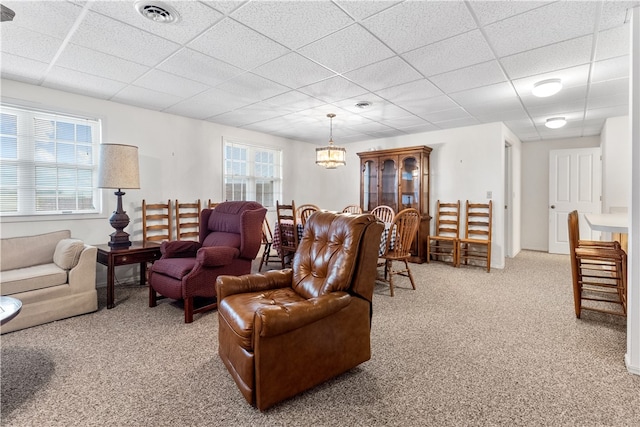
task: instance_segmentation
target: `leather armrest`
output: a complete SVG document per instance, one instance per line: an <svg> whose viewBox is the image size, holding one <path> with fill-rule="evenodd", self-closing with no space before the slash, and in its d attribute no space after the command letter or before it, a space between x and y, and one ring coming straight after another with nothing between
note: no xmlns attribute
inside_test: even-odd
<svg viewBox="0 0 640 427"><path fill-rule="evenodd" d="M266 291L266 290L282 288L291 286L293 274L291 269L285 269L283 270L273 270L262 273L252 274L240 276L228 276L226 275L218 276L216 283L218 302L222 301L226 296L241 293Z"/></svg>
<svg viewBox="0 0 640 427"><path fill-rule="evenodd" d="M240 251L236 248L224 246L213 246L209 247L202 247L197 252L196 261L206 267L215 267L224 266L230 264L233 260L239 256Z"/></svg>
<svg viewBox="0 0 640 427"><path fill-rule="evenodd" d="M201 246L199 242L191 241L166 241L162 242L160 248L163 258L182 258L195 257L198 250Z"/></svg>
<svg viewBox="0 0 640 427"><path fill-rule="evenodd" d="M331 316L350 304L352 296L345 292L332 292L332 293L303 301L282 305L265 306L260 308L256 311L254 330L262 337L276 336L302 327L327 317Z"/></svg>

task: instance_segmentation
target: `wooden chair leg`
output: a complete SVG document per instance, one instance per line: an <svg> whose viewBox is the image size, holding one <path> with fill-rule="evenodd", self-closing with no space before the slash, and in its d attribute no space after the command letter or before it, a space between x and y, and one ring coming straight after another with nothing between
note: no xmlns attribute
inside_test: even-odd
<svg viewBox="0 0 640 427"><path fill-rule="evenodd" d="M416 288L411 270L410 269L407 261L406 259L402 261L404 261L405 267L413 289L416 290Z"/></svg>
<svg viewBox="0 0 640 427"><path fill-rule="evenodd" d="M394 295L393 273L392 266L393 268L392 262L391 260L387 260L387 262L385 266L385 280L387 277L387 273L388 275L388 280L390 288L390 296L393 297Z"/></svg>
<svg viewBox="0 0 640 427"><path fill-rule="evenodd" d="M149 285L149 307L155 307L157 304L157 296L155 291L152 286Z"/></svg>
<svg viewBox="0 0 640 427"><path fill-rule="evenodd" d="M185 323L192 323L193 321L193 308L194 302L193 297L189 297L184 299L184 305Z"/></svg>

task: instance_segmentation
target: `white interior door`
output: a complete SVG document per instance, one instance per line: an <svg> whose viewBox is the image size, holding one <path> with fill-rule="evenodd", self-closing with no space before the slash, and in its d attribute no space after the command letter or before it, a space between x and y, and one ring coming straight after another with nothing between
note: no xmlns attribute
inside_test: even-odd
<svg viewBox="0 0 640 427"><path fill-rule="evenodd" d="M581 238L588 239L598 239L599 237L591 231L584 219L584 213L600 213L601 207L601 148L586 148L582 149L550 150L549 177L549 253L569 254L567 218L568 213L576 209L579 213Z"/></svg>

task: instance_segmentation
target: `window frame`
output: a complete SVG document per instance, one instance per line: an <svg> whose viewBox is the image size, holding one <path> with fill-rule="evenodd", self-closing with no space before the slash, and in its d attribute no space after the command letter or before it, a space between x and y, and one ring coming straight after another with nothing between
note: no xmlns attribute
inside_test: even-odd
<svg viewBox="0 0 640 427"><path fill-rule="evenodd" d="M17 140L17 149L30 152L25 156L20 152L14 161L2 158L2 164L13 163L18 165L22 163L27 165L20 174L32 174L29 178L33 187L21 190L28 192L33 191L32 200L28 202L32 210L28 211L24 210L16 212L0 212L0 219L3 223L48 221L57 220L76 220L106 218L107 216L104 211L106 194L97 185L99 147L102 141L103 125L103 118L80 113L72 112L57 108L44 108L40 105L18 104L0 100L0 111L4 114L21 115L30 121L36 118L47 120L56 120L62 123L82 124L90 126L92 130L92 139L87 143L91 148L91 163L83 165L77 159L67 165L74 168L78 165L85 166L84 170L91 170L91 185L90 190L92 194L93 209L64 211L63 209L52 211L36 212L35 187L35 169L38 164L35 155L36 133L34 124L24 125L18 124L18 129L17 135L26 130L22 135L30 140L21 148L21 141ZM82 146L83 142L74 137L71 142L75 150L78 146ZM65 163L56 160L53 164L58 170ZM75 191L82 187L76 183ZM17 185L18 191L21 185ZM59 196L55 196L57 201Z"/></svg>
<svg viewBox="0 0 640 427"><path fill-rule="evenodd" d="M269 204L264 204L264 196L258 202L264 205L268 210L275 210L276 201L282 199L283 189L283 162L284 154L282 148L258 144L241 140L234 138L222 137L222 161L223 165L222 193L225 199L231 201L227 196L227 180L232 179L240 181L246 181L245 196L244 200L256 201L258 192L257 189L261 181L268 181L270 177L266 177L256 174L256 167L259 163L255 158L255 154L259 152L264 152L274 156L273 162L266 162L267 168L271 164L274 169L274 175L271 179L273 183L272 199ZM245 160L237 159L245 163L246 167L246 171L244 175L228 173L227 162L234 159L227 159L227 147L247 149L247 155Z"/></svg>

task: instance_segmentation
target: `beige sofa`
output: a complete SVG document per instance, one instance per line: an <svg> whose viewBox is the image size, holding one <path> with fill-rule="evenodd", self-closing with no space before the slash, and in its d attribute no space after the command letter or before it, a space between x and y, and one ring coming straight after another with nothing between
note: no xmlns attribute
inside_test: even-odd
<svg viewBox="0 0 640 427"><path fill-rule="evenodd" d="M12 296L23 303L21 312L13 319L1 326L1 334L97 310L96 271L96 262L97 248L84 244L81 240L71 238L69 229L39 235L0 239L0 294Z"/></svg>

